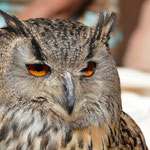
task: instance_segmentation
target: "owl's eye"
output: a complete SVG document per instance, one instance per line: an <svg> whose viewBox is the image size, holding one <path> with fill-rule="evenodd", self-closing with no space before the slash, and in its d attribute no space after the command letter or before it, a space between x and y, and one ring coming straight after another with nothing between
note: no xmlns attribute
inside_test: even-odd
<svg viewBox="0 0 150 150"><path fill-rule="evenodd" d="M88 64L87 68L83 69L82 72L84 72L84 76L87 77L91 76L92 75L93 75L95 67L96 67L96 63L94 62L88 62Z"/></svg>
<svg viewBox="0 0 150 150"><path fill-rule="evenodd" d="M30 73L31 74L35 76L39 76L40 77L46 75L49 71L50 73L50 69L49 66L48 66L44 64L29 64L27 65L26 65L28 70Z"/></svg>

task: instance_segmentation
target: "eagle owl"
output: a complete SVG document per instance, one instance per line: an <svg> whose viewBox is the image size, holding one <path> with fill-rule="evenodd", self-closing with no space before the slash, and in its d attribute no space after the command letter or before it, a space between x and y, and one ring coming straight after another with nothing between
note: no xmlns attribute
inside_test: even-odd
<svg viewBox="0 0 150 150"><path fill-rule="evenodd" d="M0 11L7 24L4 28L0 29L0 149L3 150L108 150L147 150L144 138L141 131L134 121L125 113L122 110L120 93L120 86L119 79L115 63L109 51L108 41L114 29L116 21L116 16L114 13L108 14L103 12L99 13L97 24L93 27L88 27L80 23L75 21L52 19L32 19L23 21L14 16L4 12Z"/></svg>

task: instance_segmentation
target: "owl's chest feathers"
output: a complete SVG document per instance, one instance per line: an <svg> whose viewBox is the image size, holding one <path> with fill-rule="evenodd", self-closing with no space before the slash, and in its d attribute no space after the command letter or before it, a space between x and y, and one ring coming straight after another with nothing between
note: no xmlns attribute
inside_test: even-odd
<svg viewBox="0 0 150 150"><path fill-rule="evenodd" d="M10 149L14 150L15 149L20 148L20 150L28 149L37 150L41 149L42 150L45 148L46 150L50 149L51 150L55 149L58 150L62 149L71 150L77 149L96 150L111 147L113 143L117 144L117 140L113 138L116 136L117 132L112 129L107 125L105 124L101 127L96 126L92 126L85 128L72 129L68 126L62 123L58 123L51 120L51 118L45 118L43 114L39 111L27 110L16 109L15 111L10 111L1 110L0 127L0 149L4 149L5 150Z"/></svg>

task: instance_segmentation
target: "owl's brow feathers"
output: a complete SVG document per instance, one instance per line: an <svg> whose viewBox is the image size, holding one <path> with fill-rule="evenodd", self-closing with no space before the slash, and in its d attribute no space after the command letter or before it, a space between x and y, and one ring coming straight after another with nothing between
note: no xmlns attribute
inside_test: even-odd
<svg viewBox="0 0 150 150"><path fill-rule="evenodd" d="M100 11L99 15L94 31L92 34L90 38L90 43L89 53L86 58L88 59L92 57L93 55L93 47L92 47L94 42L99 40L106 44L110 38L111 37L111 33L113 32L116 25L116 14L114 13L109 14L101 12ZM31 39L31 43L35 50L34 54L37 59L43 61L44 59L44 58L41 52L42 51L41 46L40 46L31 32L28 28L24 21L19 20L16 16L12 15L9 14L0 10L0 13L4 18L6 22L7 26L6 28L18 35L23 35L26 37L30 37Z"/></svg>
<svg viewBox="0 0 150 150"><path fill-rule="evenodd" d="M14 16L0 10L0 14L2 15L5 20L7 27L5 28L7 28L12 32L17 33L15 34L19 35L23 34L26 37L30 37L31 39L32 46L36 49L34 50L36 50L34 54L37 59L42 61L45 59L42 56L41 49L40 45L38 43L35 38L23 22Z"/></svg>
<svg viewBox="0 0 150 150"><path fill-rule="evenodd" d="M95 28L94 32L91 36L90 40L90 44L88 45L90 45L89 54L87 55L87 59L91 58L93 55L93 45L92 43L96 42L94 41L99 41L99 40L103 42L105 44L107 44L108 40L110 39L111 35L113 32L115 28L117 20L116 14L114 13L109 14L107 13L105 14L104 12L100 12L98 16L98 18Z"/></svg>
<svg viewBox="0 0 150 150"><path fill-rule="evenodd" d="M110 38L112 32L113 33L114 30L116 25L116 15L115 13L107 14L109 13L105 14L102 12L99 13L98 21L96 25L96 27L95 32L93 38L94 36L95 40L101 40L99 39L103 40L105 37L107 40L107 42ZM98 34L97 36L96 31L99 31L97 32ZM106 27L106 31L104 30ZM107 27L108 26L110 27Z"/></svg>

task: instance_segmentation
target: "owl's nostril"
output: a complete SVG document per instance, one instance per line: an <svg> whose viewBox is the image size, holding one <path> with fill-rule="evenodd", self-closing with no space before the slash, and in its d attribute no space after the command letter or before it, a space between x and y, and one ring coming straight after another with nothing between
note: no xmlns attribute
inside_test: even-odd
<svg viewBox="0 0 150 150"><path fill-rule="evenodd" d="M74 86L73 81L69 72L66 72L65 77L64 86L66 90L65 97L66 95L66 107L69 115L70 114L71 114L73 110L75 99L74 90Z"/></svg>

